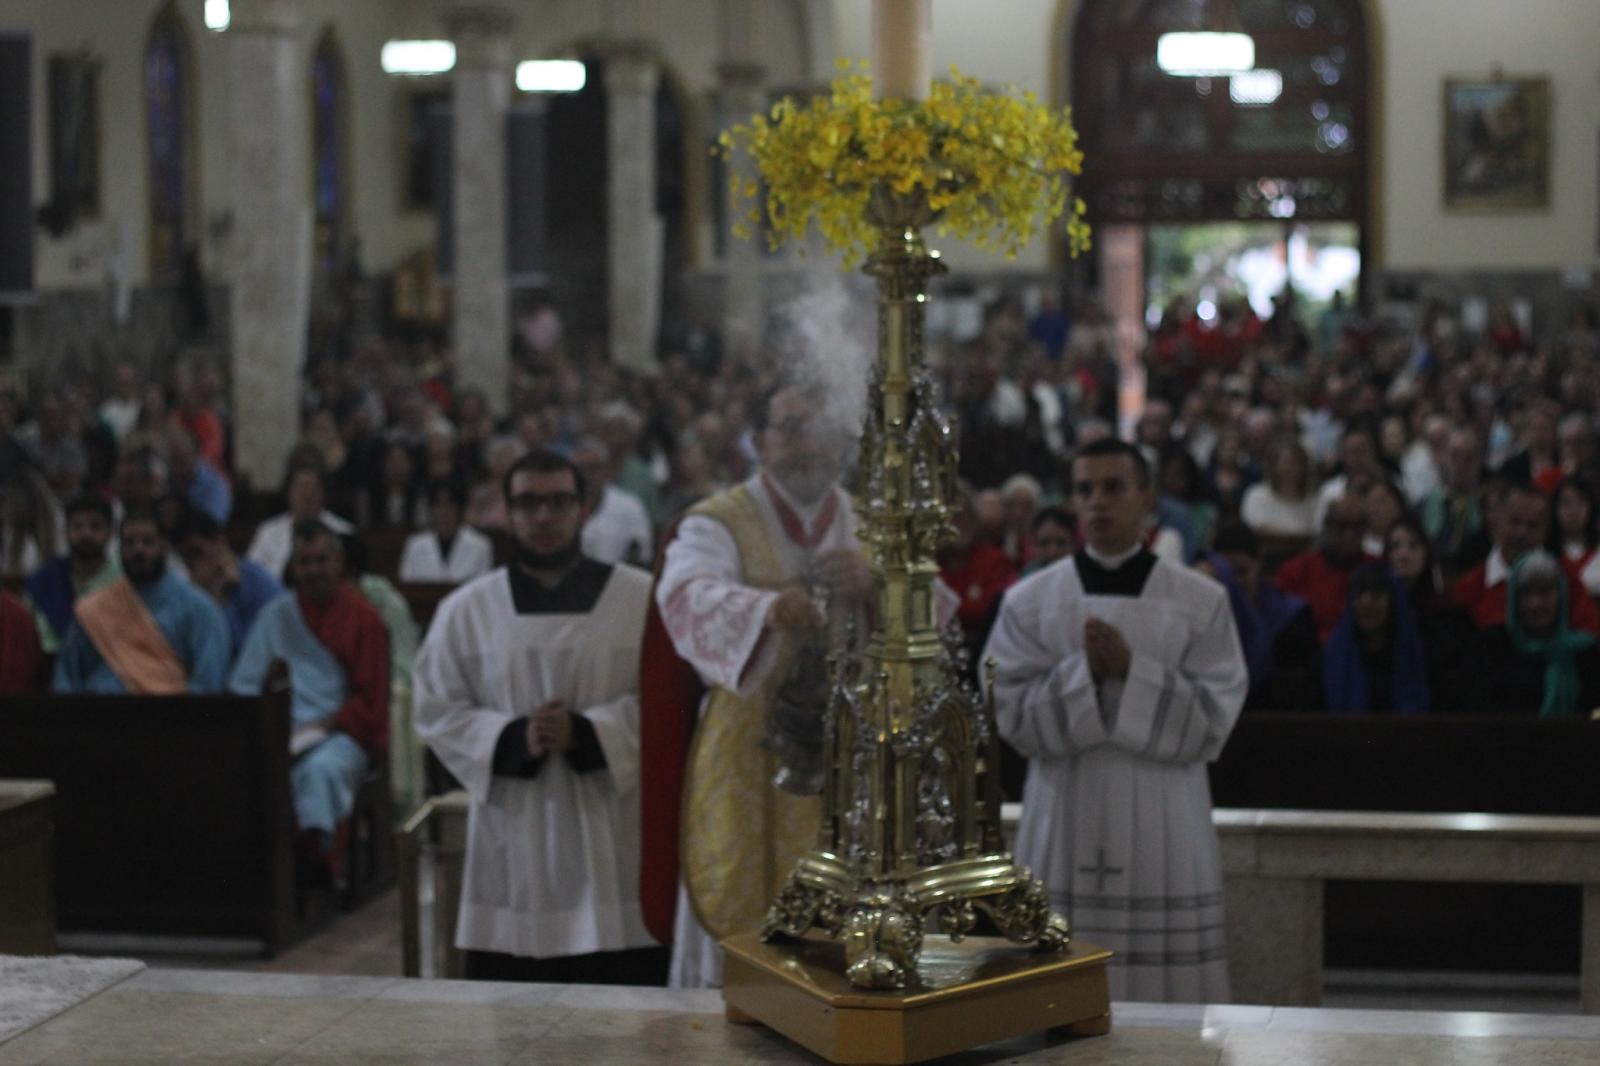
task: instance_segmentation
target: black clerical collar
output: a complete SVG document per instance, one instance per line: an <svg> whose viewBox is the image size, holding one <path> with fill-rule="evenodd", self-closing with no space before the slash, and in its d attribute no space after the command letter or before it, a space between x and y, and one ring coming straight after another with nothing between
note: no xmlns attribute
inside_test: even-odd
<svg viewBox="0 0 1600 1066"><path fill-rule="evenodd" d="M546 587L513 562L508 565L509 584L515 612L520 615L586 613L593 609L611 576L613 566L585 557L581 557L553 587Z"/></svg>
<svg viewBox="0 0 1600 1066"><path fill-rule="evenodd" d="M1093 559L1085 549L1080 549L1074 554L1075 564L1080 580L1086 594L1095 595L1140 597L1157 559L1147 548L1141 547L1136 553L1115 569L1108 568Z"/></svg>

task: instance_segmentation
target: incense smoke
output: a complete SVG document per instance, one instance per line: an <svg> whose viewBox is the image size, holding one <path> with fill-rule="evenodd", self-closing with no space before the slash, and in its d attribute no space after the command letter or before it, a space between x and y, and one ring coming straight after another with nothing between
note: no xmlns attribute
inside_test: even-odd
<svg viewBox="0 0 1600 1066"><path fill-rule="evenodd" d="M824 406L815 416L819 433L858 439L866 411L869 378L875 352L875 316L872 285L868 280L834 271L815 271L801 276L801 293L779 306L775 312L783 338L779 349L788 375L796 384L816 392Z"/></svg>

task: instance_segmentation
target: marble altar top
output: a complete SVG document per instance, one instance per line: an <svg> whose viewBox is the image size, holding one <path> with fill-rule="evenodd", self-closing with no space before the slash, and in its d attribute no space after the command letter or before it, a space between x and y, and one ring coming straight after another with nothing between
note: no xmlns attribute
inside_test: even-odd
<svg viewBox="0 0 1600 1066"><path fill-rule="evenodd" d="M54 795L55 791L53 783L47 780L21 779L0 779L0 811Z"/></svg>
<svg viewBox="0 0 1600 1066"><path fill-rule="evenodd" d="M821 1062L773 1033L724 1022L719 992L146 969L0 1045L0 1064L204 1062L250 1064L414 1063L495 1064L536 1062L749 1064ZM1250 1066L1407 1064L1561 1066L1600 1063L1600 1017L1382 1011L1118 1003L1111 1035L1075 1040L1037 1035L943 1061L967 1064L1009 1061L1097 1066L1159 1063L1166 1066Z"/></svg>

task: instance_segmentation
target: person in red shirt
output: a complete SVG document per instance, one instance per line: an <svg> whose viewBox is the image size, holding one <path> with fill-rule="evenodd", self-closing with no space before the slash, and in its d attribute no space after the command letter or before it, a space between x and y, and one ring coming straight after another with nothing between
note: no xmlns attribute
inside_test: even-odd
<svg viewBox="0 0 1600 1066"><path fill-rule="evenodd" d="M1575 477L1595 460L1596 444L1594 430L1588 415L1582 412L1572 412L1561 418L1558 427L1558 462L1545 468L1534 479L1537 486L1554 498L1563 481Z"/></svg>
<svg viewBox="0 0 1600 1066"><path fill-rule="evenodd" d="M9 592L0 588L0 694L13 694L34 691L40 689L43 655L32 615L24 604Z"/></svg>
<svg viewBox="0 0 1600 1066"><path fill-rule="evenodd" d="M961 599L956 615L971 649L981 648L993 619L1001 595L1016 579L1017 571L1004 551L991 536L986 536L974 508L970 504L955 520L958 539L940 554L941 578Z"/></svg>
<svg viewBox="0 0 1600 1066"><path fill-rule="evenodd" d="M1536 485L1524 483L1510 486L1506 500L1493 521L1494 547L1485 561L1459 580L1452 591L1452 601L1468 612L1479 629L1505 624L1506 618L1507 580L1511 569L1522 556L1545 545L1550 521L1550 499ZM1568 618L1573 628L1600 635L1600 610L1582 586L1568 572Z"/></svg>
<svg viewBox="0 0 1600 1066"><path fill-rule="evenodd" d="M219 387L215 372L208 368L195 371L178 385L178 401L171 415L171 422L186 431L194 438L199 454L226 478L228 470L226 453L227 443L226 425L217 409L215 397Z"/></svg>
<svg viewBox="0 0 1600 1066"><path fill-rule="evenodd" d="M391 671L388 636L382 617L345 575L343 542L320 521L308 520L294 527L290 568L294 584L293 594L280 596L263 607L241 649L228 686L239 695L260 692L273 661L282 660L288 667L292 694L291 779L302 871L319 881L340 878L357 790L367 769L385 759L389 743Z"/></svg>
<svg viewBox="0 0 1600 1066"><path fill-rule="evenodd" d="M1320 641L1325 644L1345 609L1350 578L1358 567L1374 558L1363 552L1363 537L1365 529L1365 506L1359 497L1345 495L1330 504L1323 522L1321 546L1291 558L1278 567L1274 582L1280 590L1304 600L1311 606Z"/></svg>

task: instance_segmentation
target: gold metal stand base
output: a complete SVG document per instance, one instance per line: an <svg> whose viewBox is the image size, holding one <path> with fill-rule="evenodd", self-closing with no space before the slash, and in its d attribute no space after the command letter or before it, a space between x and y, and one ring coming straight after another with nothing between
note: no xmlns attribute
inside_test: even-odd
<svg viewBox="0 0 1600 1066"><path fill-rule="evenodd" d="M1001 939L971 937L960 943L930 940L924 947L915 980L903 991L865 991L852 986L846 975L843 945L820 937L767 943L753 932L723 940L725 958L723 993L729 1021L765 1025L833 1063L900 1064L917 1062L1044 1030L1063 1030L1082 1037L1109 1032L1111 1018L1105 967L1111 952L1076 941L1064 952L1033 952Z"/></svg>

